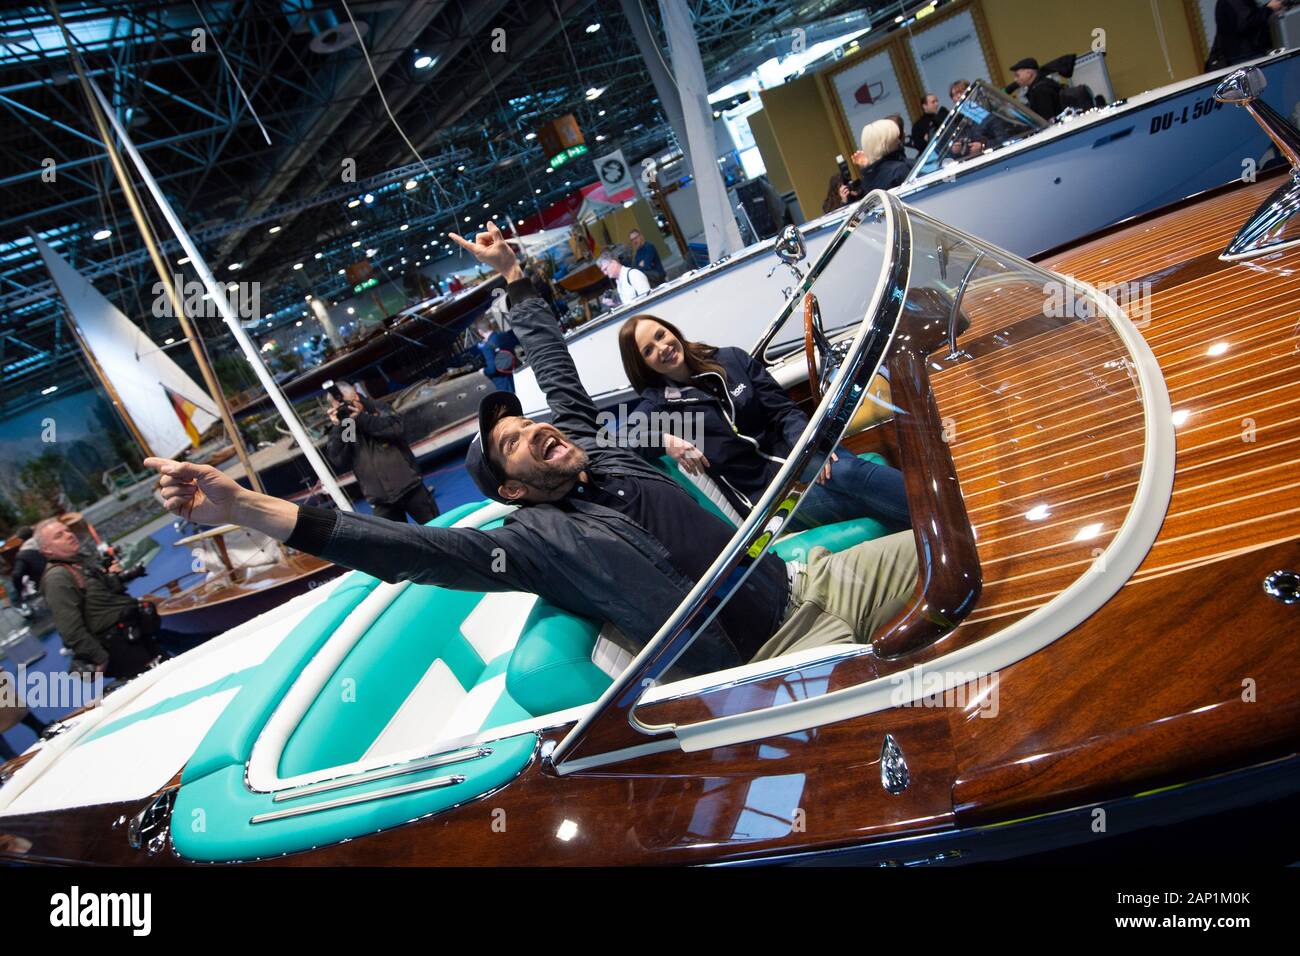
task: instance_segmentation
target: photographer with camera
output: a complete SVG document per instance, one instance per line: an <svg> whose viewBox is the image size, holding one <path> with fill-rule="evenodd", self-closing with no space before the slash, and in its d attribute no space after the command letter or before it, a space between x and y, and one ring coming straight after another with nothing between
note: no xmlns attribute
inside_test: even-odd
<svg viewBox="0 0 1300 956"><path fill-rule="evenodd" d="M331 404L328 414L330 422L324 451L332 466L340 472L353 471L363 494L370 503L376 516L395 521L405 521L408 514L418 524L425 524L440 513L434 498L423 482L412 451L405 438L401 419L389 405L360 395L353 386L345 382L325 384Z"/></svg>
<svg viewBox="0 0 1300 956"><path fill-rule="evenodd" d="M47 562L39 584L64 645L73 653L70 671L88 674L101 671L110 679L130 679L158 662L165 656L157 640L161 623L155 606L127 594L120 567L115 561L104 569L98 559L86 557L75 534L61 521L54 517L37 525L34 535Z"/></svg>

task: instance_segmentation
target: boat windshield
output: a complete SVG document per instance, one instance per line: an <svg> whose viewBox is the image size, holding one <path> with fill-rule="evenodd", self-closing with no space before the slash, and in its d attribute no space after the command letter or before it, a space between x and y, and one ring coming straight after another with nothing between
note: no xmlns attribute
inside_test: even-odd
<svg viewBox="0 0 1300 956"><path fill-rule="evenodd" d="M703 578L560 749L561 758L581 746L589 726L601 719L603 746L614 732L660 733L843 688L848 665L853 683L882 680L922 659L969 645L1028 619L1058 623L1088 604L1076 593L1123 570L1112 553L1136 501L1152 413L1138 369L1141 339L1113 298L1071 278L1044 270L910 209L890 194L877 190L862 202L804 280L789 325L810 328L814 368L822 384L802 403L809 422L781 467ZM770 633L742 634L747 664L724 673L682 674L688 649L711 640L751 578L792 593ZM810 365L803 350L778 362L773 374L787 383ZM884 507L889 475L905 501L901 522ZM831 472L833 487L817 481L834 454ZM891 469L876 474L849 459Z"/></svg>
<svg viewBox="0 0 1300 956"><path fill-rule="evenodd" d="M1049 123L1020 102L982 81L977 81L948 115L915 164L906 182L977 157L1030 136L1047 127Z"/></svg>

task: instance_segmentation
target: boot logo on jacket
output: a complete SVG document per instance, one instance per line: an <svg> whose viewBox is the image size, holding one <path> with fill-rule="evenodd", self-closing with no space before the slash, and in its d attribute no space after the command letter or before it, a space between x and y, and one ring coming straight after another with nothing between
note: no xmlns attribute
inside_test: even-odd
<svg viewBox="0 0 1300 956"><path fill-rule="evenodd" d="M739 397L746 388L746 384L742 382L737 385L731 392L732 397Z"/></svg>

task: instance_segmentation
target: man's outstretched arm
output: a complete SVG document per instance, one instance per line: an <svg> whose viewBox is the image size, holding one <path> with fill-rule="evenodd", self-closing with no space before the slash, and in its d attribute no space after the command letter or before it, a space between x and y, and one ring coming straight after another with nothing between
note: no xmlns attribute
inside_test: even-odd
<svg viewBox="0 0 1300 956"><path fill-rule="evenodd" d="M159 471L162 496L167 509L197 523L209 525L238 524L345 567L362 571L389 582L408 580L460 590L493 591L534 589L536 570L527 559L530 550L520 537L522 532L509 526L488 531L426 527L366 516L298 505L244 488L212 466L149 457L144 464Z"/></svg>

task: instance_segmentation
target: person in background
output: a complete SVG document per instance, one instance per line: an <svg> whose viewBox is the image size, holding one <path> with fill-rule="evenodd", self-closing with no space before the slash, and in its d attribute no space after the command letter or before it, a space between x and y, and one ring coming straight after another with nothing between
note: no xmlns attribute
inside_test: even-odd
<svg viewBox="0 0 1300 956"><path fill-rule="evenodd" d="M891 189L901 185L911 169L906 161L900 161L897 156L901 141L898 124L888 118L871 122L862 128L860 142L861 148L852 158L862 168L861 179L864 194L878 188Z"/></svg>
<svg viewBox="0 0 1300 956"><path fill-rule="evenodd" d="M463 283L457 275L453 274L448 278L448 290L449 294L455 294L463 291L465 287Z"/></svg>
<svg viewBox="0 0 1300 956"><path fill-rule="evenodd" d="M892 114L885 118L892 121L898 126L899 136L899 143L894 157L906 162L906 154L904 149L904 145L906 141L906 135L905 122L901 114Z"/></svg>
<svg viewBox="0 0 1300 956"><path fill-rule="evenodd" d="M517 336L510 330L497 329L485 315L476 322L475 328L480 340L473 348L484 364L483 371L498 390L514 391L513 372L519 363L515 350L519 344ZM538 284L530 279L535 290Z"/></svg>
<svg viewBox="0 0 1300 956"><path fill-rule="evenodd" d="M408 514L418 524L425 524L440 513L433 496L423 482L412 451L405 438L401 420L389 404L361 396L350 383L340 382L336 385L342 399L330 394L329 420L324 451L332 466L340 472L353 471L363 494L372 505L375 516L405 523Z"/></svg>
<svg viewBox="0 0 1300 956"><path fill-rule="evenodd" d="M1031 56L1017 62L1010 68L1015 77L1015 84L1006 88L1009 93L1017 87L1026 90L1026 100L1029 108L1045 120L1052 121L1062 111L1061 85L1041 73L1038 61Z"/></svg>
<svg viewBox="0 0 1300 956"><path fill-rule="evenodd" d="M634 254L634 267L642 272L647 278L652 288L656 287L664 282L667 276L658 251L654 244L647 242L639 229L632 229L627 236Z"/></svg>
<svg viewBox="0 0 1300 956"><path fill-rule="evenodd" d="M1217 0L1214 13L1216 30L1208 66L1212 68L1231 66L1267 54L1273 45L1269 25L1270 15L1284 10L1283 0L1271 0L1262 7L1253 0Z"/></svg>
<svg viewBox="0 0 1300 956"><path fill-rule="evenodd" d="M626 304L650 292L650 283L645 273L638 269L626 267L621 263L612 247L606 247L600 254L597 261L601 272L615 282L620 304Z"/></svg>
<svg viewBox="0 0 1300 956"><path fill-rule="evenodd" d="M940 106L937 96L932 93L927 93L921 103L923 114L913 126L910 142L911 146L919 152L923 152L932 137L949 113L948 109Z"/></svg>
<svg viewBox="0 0 1300 956"><path fill-rule="evenodd" d="M968 80L960 79L953 82L950 86L949 91L950 99L954 106L959 102L971 85Z"/></svg>
<svg viewBox="0 0 1300 956"><path fill-rule="evenodd" d="M33 612L27 603L28 597L35 593L46 565L46 560L30 526L24 526L17 529L16 534L23 542L13 559L12 578L15 608L25 617L31 617Z"/></svg>
<svg viewBox="0 0 1300 956"><path fill-rule="evenodd" d="M115 562L106 570L82 552L78 538L61 520L54 518L38 523L33 534L48 562L39 584L63 643L72 653L70 672L84 674L102 672L109 678L128 680L160 661L164 655L154 636L158 631L157 613L129 594L117 574L122 570Z"/></svg>

